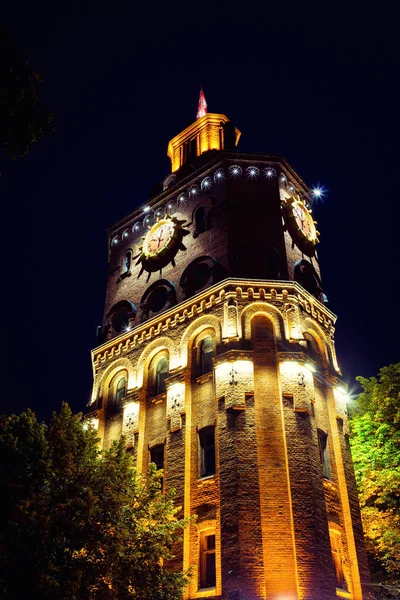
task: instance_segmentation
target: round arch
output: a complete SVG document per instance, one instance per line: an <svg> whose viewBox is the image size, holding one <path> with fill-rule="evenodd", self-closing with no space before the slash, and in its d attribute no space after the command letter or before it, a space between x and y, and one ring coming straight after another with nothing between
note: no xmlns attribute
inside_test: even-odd
<svg viewBox="0 0 400 600"><path fill-rule="evenodd" d="M274 335L277 341L288 338L288 325L285 321L279 309L272 305L265 302L254 302L245 307L240 316L242 327L242 335L244 339L251 340L251 320L256 315L265 315L271 319L273 325Z"/></svg>
<svg viewBox="0 0 400 600"><path fill-rule="evenodd" d="M319 351L322 361L323 367L327 367L329 364L329 355L328 346L330 343L330 337L329 340L326 333L319 325L309 318L306 318L303 323L302 330L302 334L308 334L315 342Z"/></svg>
<svg viewBox="0 0 400 600"><path fill-rule="evenodd" d="M130 360L126 358L120 358L107 368L98 380L95 379L92 394L92 404L96 399L96 398L104 396L104 392L108 387L111 381L118 372L119 371L126 370L128 374L127 389L133 388L135 384L135 372L132 364Z"/></svg>
<svg viewBox="0 0 400 600"><path fill-rule="evenodd" d="M142 352L137 362L137 386L142 388L144 381L144 376L146 364L149 364L150 362L156 354L163 350L167 351L169 355L169 359L170 369L179 366L178 358L179 360L179 355L176 347L173 341L169 338L165 337L161 337L150 342Z"/></svg>
<svg viewBox="0 0 400 600"><path fill-rule="evenodd" d="M179 347L180 359L180 364L184 367L186 367L188 362L188 351L195 338L200 334L202 330L209 329L214 329L217 344L221 343L221 323L218 317L211 315L204 315L199 317L186 328L181 338Z"/></svg>

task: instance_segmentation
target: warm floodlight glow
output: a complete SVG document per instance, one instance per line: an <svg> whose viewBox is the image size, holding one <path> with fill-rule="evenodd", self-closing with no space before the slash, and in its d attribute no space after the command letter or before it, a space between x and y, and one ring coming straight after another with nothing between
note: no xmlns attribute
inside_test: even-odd
<svg viewBox="0 0 400 600"><path fill-rule="evenodd" d="M302 369L306 369L311 374L317 371L311 363L304 363L296 361L287 360L281 362L280 365L283 374L290 376L292 376L299 373Z"/></svg>
<svg viewBox="0 0 400 600"><path fill-rule="evenodd" d="M237 360L232 362L225 362L220 364L216 366L216 375L222 377L229 375L233 370L239 373L251 373L253 370L253 365L252 361L248 360Z"/></svg>
<svg viewBox="0 0 400 600"><path fill-rule="evenodd" d="M179 395L184 393L185 385L184 383L178 382L169 387L167 391L168 397L168 398L172 398L174 396Z"/></svg>
<svg viewBox="0 0 400 600"><path fill-rule="evenodd" d="M83 423L83 428L86 430L90 429L88 428L90 427L97 431L99 426L99 419L97 418L88 418L90 419L85 419Z"/></svg>

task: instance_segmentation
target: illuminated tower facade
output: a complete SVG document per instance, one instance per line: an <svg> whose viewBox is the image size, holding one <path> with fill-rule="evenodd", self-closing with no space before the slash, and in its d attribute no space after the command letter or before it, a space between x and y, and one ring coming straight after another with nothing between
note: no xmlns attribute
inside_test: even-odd
<svg viewBox="0 0 400 600"><path fill-rule="evenodd" d="M282 156L239 153L236 147L241 135L225 115L208 113L205 98L201 94L197 120L168 143L171 173L160 186L160 192L109 230L109 270L104 317L97 348L93 352L94 388L87 416L97 428L104 448L123 434L139 470L144 472L151 461L164 470L163 486L174 488L185 515L197 515L196 523L186 530L175 560L178 569L193 567L193 578L183 597L234 600L332 600L338 597L362 600L362 583L368 577L354 475L349 448L346 403L334 346L335 315L326 307L317 254L318 233L312 215L311 191Z"/></svg>

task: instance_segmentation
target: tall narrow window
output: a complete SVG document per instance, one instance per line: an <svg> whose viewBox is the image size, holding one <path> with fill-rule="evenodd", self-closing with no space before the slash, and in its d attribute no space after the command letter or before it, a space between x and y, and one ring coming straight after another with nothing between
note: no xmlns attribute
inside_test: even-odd
<svg viewBox="0 0 400 600"><path fill-rule="evenodd" d="M199 430L200 457L200 466L199 473L200 477L209 476L215 474L215 436L214 427L210 426Z"/></svg>
<svg viewBox="0 0 400 600"><path fill-rule="evenodd" d="M207 227L206 215L206 211L204 206L201 206L196 209L195 214L195 231L196 235L198 235L206 231Z"/></svg>
<svg viewBox="0 0 400 600"><path fill-rule="evenodd" d="M150 450L150 462L154 463L156 466L157 470L164 469L164 444L159 444L155 446L153 446ZM163 488L163 479L160 480L161 488L162 490Z"/></svg>
<svg viewBox="0 0 400 600"><path fill-rule="evenodd" d="M319 451L321 472L322 476L330 480L329 455L328 457L327 439L328 437L326 433L318 429L318 437Z"/></svg>
<svg viewBox="0 0 400 600"><path fill-rule="evenodd" d="M116 408L120 408L122 405L122 400L123 398L126 394L126 381L125 377L121 377L117 382L116 384L114 396L114 403Z"/></svg>
<svg viewBox="0 0 400 600"><path fill-rule="evenodd" d="M340 538L340 533L333 530L329 530L332 558L335 570L336 580L336 584L340 589L348 590L346 580L344 574L343 565L341 545Z"/></svg>
<svg viewBox="0 0 400 600"><path fill-rule="evenodd" d="M156 371L156 395L160 394L165 393L166 389L165 380L168 374L168 362L167 358L161 358L157 364Z"/></svg>
<svg viewBox="0 0 400 600"><path fill-rule="evenodd" d="M127 273L130 271L131 265L131 252L127 252L123 260L123 273Z"/></svg>
<svg viewBox="0 0 400 600"><path fill-rule="evenodd" d="M200 533L200 559L199 564L200 578L200 588L204 588L215 587L216 583L216 571L215 548L215 533L208 531Z"/></svg>
<svg viewBox="0 0 400 600"><path fill-rule="evenodd" d="M150 461L154 463L156 465L157 469L157 470L165 468L164 467L164 444L159 444L155 446L153 446L150 450Z"/></svg>
<svg viewBox="0 0 400 600"><path fill-rule="evenodd" d="M201 374L212 372L213 342L211 336L208 336L202 340L200 347L200 366Z"/></svg>

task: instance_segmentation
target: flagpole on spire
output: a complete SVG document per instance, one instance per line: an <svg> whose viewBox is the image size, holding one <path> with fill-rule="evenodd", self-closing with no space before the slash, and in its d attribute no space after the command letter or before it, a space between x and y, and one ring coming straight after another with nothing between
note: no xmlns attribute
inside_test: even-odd
<svg viewBox="0 0 400 600"><path fill-rule="evenodd" d="M196 119L198 119L202 117L208 112L207 109L207 104L203 90L202 86L201 86L197 112Z"/></svg>

